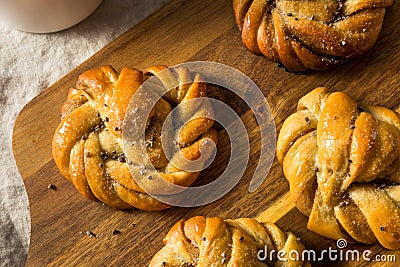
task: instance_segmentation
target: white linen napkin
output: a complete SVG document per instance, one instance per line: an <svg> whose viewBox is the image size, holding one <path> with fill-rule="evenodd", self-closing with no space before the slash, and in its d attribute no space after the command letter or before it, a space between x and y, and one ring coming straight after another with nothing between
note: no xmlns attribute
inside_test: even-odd
<svg viewBox="0 0 400 267"><path fill-rule="evenodd" d="M35 96L114 39L139 22L166 3L169 0L117 0L119 1L105 0L94 13L81 23L69 29L60 32L48 34L33 34L18 31L0 23L0 81L1 85L0 96L0 147L1 151L0 176L0 266L24 266L30 241L30 218L28 200L24 185L15 165L11 145L11 140L13 124L19 110Z"/></svg>

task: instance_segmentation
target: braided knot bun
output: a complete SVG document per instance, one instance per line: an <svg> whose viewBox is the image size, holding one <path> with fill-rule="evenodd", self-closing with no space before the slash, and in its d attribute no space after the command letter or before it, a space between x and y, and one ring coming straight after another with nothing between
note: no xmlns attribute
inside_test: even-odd
<svg viewBox="0 0 400 267"><path fill-rule="evenodd" d="M400 249L400 114L384 107L372 106L360 106L347 94L340 92L330 92L325 88L317 88L299 100L297 111L286 119L279 134L277 145L277 157L283 168L285 176L289 182L292 195L298 209L309 217L308 228L323 236L334 239L345 238L368 244L378 243L389 249Z"/></svg>
<svg viewBox="0 0 400 267"><path fill-rule="evenodd" d="M172 266L176 267L181 266L255 266L259 267L271 265L276 266L310 266L309 262L304 262L300 260L296 261L294 255L288 254L292 251L298 252L300 256L305 248L296 237L295 235L289 232L283 232L274 223L259 223L256 219L248 218L242 218L234 220L224 220L220 218L206 218L201 216L197 216L185 221L181 220L174 225L164 239L165 246L154 256L150 263L150 267ZM265 256L260 254L271 252L273 249L276 252L280 250L284 251L287 261L280 261L276 259L270 260L269 255ZM264 257L267 261L261 261Z"/></svg>
<svg viewBox="0 0 400 267"><path fill-rule="evenodd" d="M122 130L124 126L124 120L130 101L137 90L148 78L167 68L163 66L152 67L143 72L133 68L124 68L119 75L110 65L99 68L89 70L80 75L76 87L70 90L61 112L62 120L55 132L52 146L55 163L64 177L70 181L83 196L95 201L100 201L116 209L129 209L134 207L139 209L153 211L165 209L168 205L157 200L147 194L136 182L132 174L146 178L150 188L158 189L142 162L140 157L136 157L134 162L126 154L134 155L136 150L135 146L130 147L130 151L124 151L122 143ZM169 162L163 150L161 140L161 132L164 121L174 106L192 99L206 96L206 84L199 82L200 77L197 73L192 83L185 83L191 75L186 69L182 68L171 71L169 78L174 80L179 86L169 92L158 101L152 110L146 124L145 141L146 150L151 163L162 178L173 184L184 186L189 186L198 178L199 172L189 172L179 169ZM181 118L190 121L181 128L176 141L180 149L177 154L182 155L188 160L197 160L200 156L200 143L205 150L204 140L210 140L217 143L217 132L212 128L214 120L204 117L191 119L193 115L200 113L212 114L212 105L204 105L184 109L180 111ZM131 173L130 168L137 170Z"/></svg>
<svg viewBox="0 0 400 267"><path fill-rule="evenodd" d="M269 59L282 64L290 71L302 71L308 69L320 70L343 62L347 59L358 56L370 50L375 44L380 33L385 12L385 8L393 5L393 0L346 0L342 1L332 0L298 1L233 0L233 5L236 22L242 34L242 40L247 49L256 54L262 54Z"/></svg>

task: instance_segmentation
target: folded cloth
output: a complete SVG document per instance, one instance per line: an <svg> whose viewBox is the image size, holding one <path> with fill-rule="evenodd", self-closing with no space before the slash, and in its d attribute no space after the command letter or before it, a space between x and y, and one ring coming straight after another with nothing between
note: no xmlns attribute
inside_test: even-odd
<svg viewBox="0 0 400 267"><path fill-rule="evenodd" d="M2 157L0 163L0 266L24 266L30 240L30 216L27 195L21 178L16 168L11 147L11 140L13 124L19 110L36 95L121 34L139 22L166 3L169 0L151 0L147 1L135 0L104 0L100 7L83 22L69 29L57 33L47 34L34 34L17 31L7 26L0 24L0 82L1 86L0 97L0 149Z"/></svg>

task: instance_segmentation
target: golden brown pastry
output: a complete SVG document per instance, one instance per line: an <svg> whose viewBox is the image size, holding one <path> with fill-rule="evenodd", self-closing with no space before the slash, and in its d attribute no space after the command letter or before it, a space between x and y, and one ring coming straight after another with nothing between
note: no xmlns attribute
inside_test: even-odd
<svg viewBox="0 0 400 267"><path fill-rule="evenodd" d="M290 71L302 71L308 69L324 69L343 62L347 59L358 56L370 50L375 44L380 33L385 13L385 8L393 5L393 0L348 0L344 1L330 0L315 0L311 1L303 0L298 1L290 0L271 1L259 0L233 0L233 6L236 22L242 34L242 40L246 48L255 54L263 55L269 59L282 64Z"/></svg>
<svg viewBox="0 0 400 267"><path fill-rule="evenodd" d="M289 232L283 232L274 223L259 223L256 219L248 218L242 218L234 220L224 220L220 218L206 218L201 216L197 216L185 221L181 220L174 225L164 239L165 246L154 256L149 265L151 267L172 266L176 267L191 266L195 267L222 266L246 266L250 267L255 266L259 267L272 265L273 266L310 266L309 262L304 262L300 260L292 260L296 257L293 251L297 251L300 255L305 248L300 242L295 235ZM274 258L271 262L269 256L264 256L266 251L268 255L273 250L277 251L281 250L287 253L283 256L288 261L281 261ZM266 261L261 261L265 257Z"/></svg>
<svg viewBox="0 0 400 267"><path fill-rule="evenodd" d="M277 145L277 155L289 184L296 205L300 211L309 217L308 228L321 235L334 239L344 238L370 244L379 242L383 246L389 249L400 249L400 114L384 107L372 106L359 106L348 94L341 92L330 92L325 88L317 88L300 99L296 112L286 119L279 134Z"/></svg>
<svg viewBox="0 0 400 267"><path fill-rule="evenodd" d="M160 210L170 207L148 195L136 182L129 170L128 165L138 171L132 173L146 178L151 189L160 190L138 156L133 163L125 153L136 154L134 143L129 151L124 151L122 144L122 131L124 119L129 104L132 97L141 84L152 75L167 68L163 66L152 67L143 72L133 68L124 68L119 74L110 66L103 67L89 70L80 75L76 87L70 90L67 101L63 104L61 113L62 119L54 135L52 147L54 160L63 176L73 183L80 193L91 200L98 200L116 209L127 209L135 207L144 210ZM169 72L168 80L181 84L161 98L152 110L147 121L145 136L146 149L152 164L163 179L180 186L189 186L198 178L199 172L189 172L179 169L169 162L163 151L161 143L161 127L166 117L173 107L188 100L206 96L206 84L199 82L200 77L197 73L193 83L184 84L191 75L186 69L182 68ZM181 128L177 139L182 155L189 160L197 160L200 156L199 145L207 138L217 143L217 132L212 128L214 121L205 117L190 119L196 114L212 114L212 107L206 104L180 110L180 119L191 121Z"/></svg>

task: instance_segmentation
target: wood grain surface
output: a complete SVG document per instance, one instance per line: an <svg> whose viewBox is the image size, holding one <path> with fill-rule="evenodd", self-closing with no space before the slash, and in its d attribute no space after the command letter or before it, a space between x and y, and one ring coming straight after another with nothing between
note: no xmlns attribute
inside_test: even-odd
<svg viewBox="0 0 400 267"><path fill-rule="evenodd" d="M307 218L294 208L288 192L288 185L276 159L263 185L251 194L247 190L258 156L260 139L258 127L250 111L240 114L247 127L251 148L251 157L245 175L234 189L221 199L208 205L196 208L174 208L160 212L144 212L136 210L126 212L116 211L106 206L86 200L61 176L52 159L51 150L52 135L60 120L59 115L60 108L67 95L68 88L74 85L79 74L89 68L110 64L118 70L125 66L142 69L152 65L162 64L173 65L187 61L200 60L215 61L234 67L253 79L263 92L272 110L278 131L286 117L295 111L298 99L315 87L322 86L348 93L361 102L394 108L400 105L399 89L400 50L399 3L395 3L387 12L381 36L375 48L367 54L339 67L321 72L313 72L303 75L285 72L274 63L246 51L241 42L240 34L234 22L230 0L215 0L193 1L173 0L157 12L111 43L50 87L24 107L16 120L13 135L13 149L17 165L25 183L30 203L32 228L31 241L27 262L27 266L146 266L154 254L163 246L162 239L174 223L181 218L189 218L196 215L219 216L226 218L257 217L272 221L286 231L292 231L300 238L307 248L320 251L329 247L336 249L335 242L306 230ZM314 262L314 266L371 266L400 266L400 251L389 251L377 245L372 246L352 244L347 249L371 250L374 255L396 255L397 263L389 263L358 261ZM216 176L227 162L229 154L229 141L222 131L217 160L200 175L201 180ZM92 231L97 237L87 236L86 231ZM47 188L50 183L56 186L56 191ZM119 230L120 234L112 234L115 229Z"/></svg>

